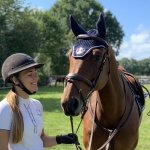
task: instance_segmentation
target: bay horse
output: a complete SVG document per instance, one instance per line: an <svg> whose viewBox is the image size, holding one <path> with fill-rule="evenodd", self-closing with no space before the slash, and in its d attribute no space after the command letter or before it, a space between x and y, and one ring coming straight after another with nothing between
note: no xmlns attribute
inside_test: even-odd
<svg viewBox="0 0 150 150"><path fill-rule="evenodd" d="M69 73L66 77L66 81L64 91L61 98L61 105L65 115L70 116L76 116L84 114L83 121L83 142L86 150L130 150L134 150L138 144L139 132L139 128L141 121L142 116L142 112L144 109L145 101L143 92L142 88L135 77L131 74L126 72L126 70L116 61L115 57L114 52L110 44L108 44L106 37L106 29L105 20L102 13L100 14L96 23L96 29L92 29L86 32L77 22L71 14L70 19L70 25L73 32L77 39L74 45L69 52L69 58L70 64Z"/></svg>
<svg viewBox="0 0 150 150"><path fill-rule="evenodd" d="M60 85L61 81L64 86L65 76L58 76L55 81L55 85L56 87L58 82Z"/></svg>

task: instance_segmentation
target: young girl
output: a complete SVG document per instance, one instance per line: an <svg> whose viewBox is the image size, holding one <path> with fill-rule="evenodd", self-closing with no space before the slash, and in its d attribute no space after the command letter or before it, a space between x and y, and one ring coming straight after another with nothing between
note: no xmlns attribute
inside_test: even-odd
<svg viewBox="0 0 150 150"><path fill-rule="evenodd" d="M8 57L4 62L2 68L2 76L4 81L7 86L12 86L12 89L8 93L5 98L0 103L0 150L43 150L43 147L51 147L62 143L69 144L78 143L78 139L76 134L70 134L58 136L49 136L44 133L43 120L43 109L41 103L37 100L29 97L29 95L34 94L39 89L37 84L38 80L38 76L36 74L36 70L44 65L44 64L37 63L29 56L25 54L21 53L17 53Z"/></svg>

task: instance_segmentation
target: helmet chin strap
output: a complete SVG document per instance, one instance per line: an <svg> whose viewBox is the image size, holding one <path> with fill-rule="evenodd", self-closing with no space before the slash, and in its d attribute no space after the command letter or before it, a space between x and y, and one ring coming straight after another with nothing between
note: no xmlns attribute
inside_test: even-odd
<svg viewBox="0 0 150 150"><path fill-rule="evenodd" d="M31 92L23 85L23 84L19 79L17 75L14 75L17 80L18 80L19 84L14 84L14 86L18 86L19 87L25 92L30 95L37 93L35 92L37 91Z"/></svg>

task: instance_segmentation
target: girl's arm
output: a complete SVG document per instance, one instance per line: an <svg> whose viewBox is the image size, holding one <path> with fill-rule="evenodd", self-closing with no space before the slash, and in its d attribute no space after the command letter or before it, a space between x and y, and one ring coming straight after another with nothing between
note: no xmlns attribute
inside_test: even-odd
<svg viewBox="0 0 150 150"><path fill-rule="evenodd" d="M11 131L7 130L0 129L0 150L8 150L8 146L9 136L9 132Z"/></svg>
<svg viewBox="0 0 150 150"><path fill-rule="evenodd" d="M51 147L57 145L56 138L56 136L49 136L44 133L44 128L42 131L41 138L43 142L43 147ZM1 149L0 148L0 150L1 150Z"/></svg>
<svg viewBox="0 0 150 150"><path fill-rule="evenodd" d="M51 136L45 135L44 130L44 128L42 131L41 138L43 142L43 147L50 147L54 146L58 144L72 144L76 143L76 145L80 145L78 141L78 138L76 134L71 133L63 135Z"/></svg>

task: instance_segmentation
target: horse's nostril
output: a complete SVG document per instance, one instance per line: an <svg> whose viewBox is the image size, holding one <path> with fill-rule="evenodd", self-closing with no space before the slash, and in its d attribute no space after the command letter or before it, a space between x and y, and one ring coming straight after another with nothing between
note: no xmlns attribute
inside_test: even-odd
<svg viewBox="0 0 150 150"><path fill-rule="evenodd" d="M65 114L71 116L69 115L74 116L74 114L75 116L77 109L78 111L79 103L78 99L72 97L68 102L62 103L62 107L65 113Z"/></svg>
<svg viewBox="0 0 150 150"><path fill-rule="evenodd" d="M79 104L78 100L76 98L72 98L74 99L71 99L71 105L72 111L76 111L77 107L78 109Z"/></svg>

